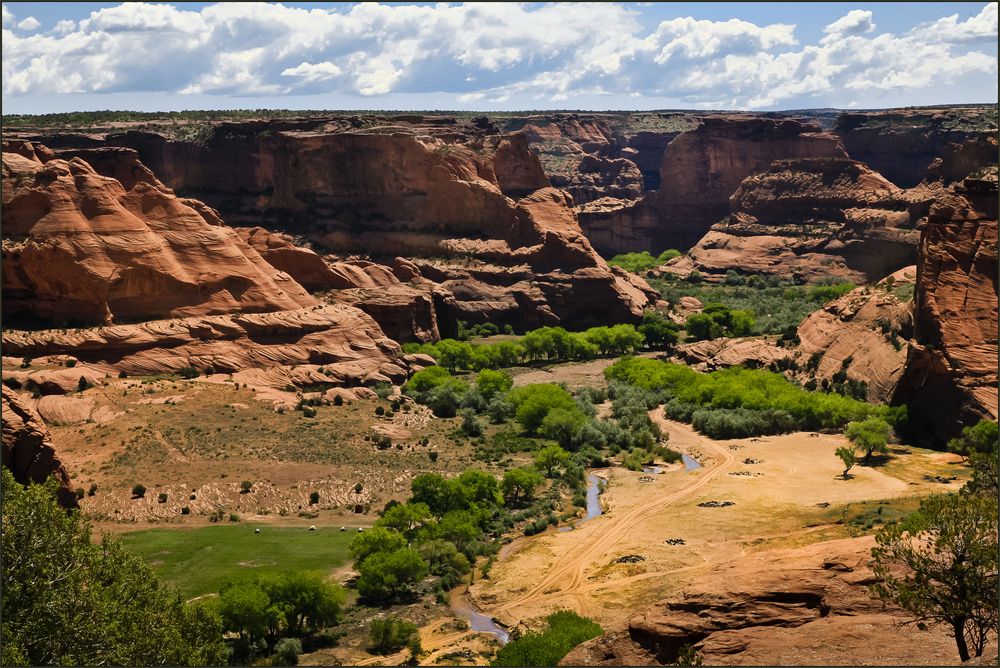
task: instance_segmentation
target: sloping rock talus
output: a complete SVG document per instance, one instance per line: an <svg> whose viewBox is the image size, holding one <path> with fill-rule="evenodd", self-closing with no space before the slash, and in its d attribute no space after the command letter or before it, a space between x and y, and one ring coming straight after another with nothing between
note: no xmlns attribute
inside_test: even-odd
<svg viewBox="0 0 1000 668"><path fill-rule="evenodd" d="M914 335L908 353L906 368L895 397L896 403L907 403L915 437L940 443L953 436L963 427L984 419L997 420L997 393L998 266L997 179L995 166L956 185L931 208L921 242L914 305Z"/></svg>
<svg viewBox="0 0 1000 668"><path fill-rule="evenodd" d="M772 274L801 283L835 276L861 283L873 282L915 261L920 234L916 222L926 214L934 195L927 190L903 191L861 163L844 158L806 158L774 161L764 172L745 178L731 196L729 215L716 225L689 251L689 260L676 260L674 267L685 267L712 275L728 272Z"/></svg>
<svg viewBox="0 0 1000 668"><path fill-rule="evenodd" d="M178 198L125 152L101 157L107 168L126 179L128 190L117 180L99 174L81 158L46 160L28 157L24 146L3 153L3 311L6 319L33 325L83 325L239 311L273 311L311 306L317 302L289 276L273 269L231 229L218 224L208 207Z"/></svg>
<svg viewBox="0 0 1000 668"><path fill-rule="evenodd" d="M792 120L745 116L706 116L696 129L681 133L667 145L660 168L660 188L635 202L616 207L600 201L580 210L581 225L595 247L606 253L647 250L655 254L669 248L686 250L696 243L713 225L729 213L729 198L744 178L767 169L775 160L805 158L847 158L846 153L838 138L813 125Z"/></svg>
<svg viewBox="0 0 1000 668"><path fill-rule="evenodd" d="M406 370L399 345L386 337L375 322L366 314L351 306L333 304L302 309L269 313L196 317L74 330L3 331L3 343L5 354L24 357L70 354L91 368L145 375L176 371L190 366L204 372L233 373L246 369L299 365L323 366L326 384L351 386L378 381L400 382L405 379Z"/></svg>
<svg viewBox="0 0 1000 668"><path fill-rule="evenodd" d="M958 665L958 653L946 629L923 630L896 627L904 619L902 611L870 598L867 588L875 579L869 565L872 536L819 543L798 549L772 550L750 554L698 577L678 595L658 603L631 619L627 628L581 644L562 660L561 665L621 665L620 659L650 657L658 664L674 663L682 646L690 643L708 665L852 665L862 658L875 665Z"/></svg>
<svg viewBox="0 0 1000 668"><path fill-rule="evenodd" d="M40 419L23 400L6 387L0 389L2 398L2 465L13 473L15 479L22 484L41 483L54 475L59 483L58 498L59 504L70 509L77 506L76 494L72 491L70 478L58 457L46 428Z"/></svg>

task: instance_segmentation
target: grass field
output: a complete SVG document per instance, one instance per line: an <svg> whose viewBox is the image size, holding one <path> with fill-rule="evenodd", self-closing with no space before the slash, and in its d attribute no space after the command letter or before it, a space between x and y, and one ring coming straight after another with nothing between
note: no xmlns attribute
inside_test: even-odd
<svg viewBox="0 0 1000 668"><path fill-rule="evenodd" d="M354 531L340 532L331 528L321 528L311 533L307 528L281 528L262 526L260 534L254 534L254 525L242 524L234 526L212 526L189 530L154 529L120 534L124 545L147 560L162 579L176 586L186 599L216 592L220 583L228 577L266 571L295 570L314 570L326 573L348 562L347 544L356 535Z"/></svg>

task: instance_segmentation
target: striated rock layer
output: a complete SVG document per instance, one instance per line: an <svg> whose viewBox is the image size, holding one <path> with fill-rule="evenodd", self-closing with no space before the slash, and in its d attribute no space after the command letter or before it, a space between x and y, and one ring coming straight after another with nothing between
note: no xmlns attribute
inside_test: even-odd
<svg viewBox="0 0 1000 668"><path fill-rule="evenodd" d="M626 629L614 631L578 646L563 659L560 665L660 665L676 662L680 648L688 643L700 653L705 665L852 665L862 658L876 665L951 665L960 663L953 639L944 628L921 630L897 626L906 618L901 611L871 598L867 590L874 577L869 565L872 536L819 543L797 549L771 550L745 556L697 578L677 596L660 602L631 619Z"/></svg>
<svg viewBox="0 0 1000 668"><path fill-rule="evenodd" d="M299 284L266 262L232 230L218 224L217 216L203 204L177 198L128 154L103 155L102 162L128 184L99 174L82 158L51 159L21 143L5 143L3 157L3 313L6 320L34 325L102 324L158 318L246 311L255 312L302 308L317 303Z"/></svg>
<svg viewBox="0 0 1000 668"><path fill-rule="evenodd" d="M777 275L785 279L806 282L835 276L861 283L874 281L915 262L920 234L915 225L927 211L933 196L928 190L903 191L861 163L844 158L807 158L776 161L762 173L745 178L730 198L730 214L698 241L685 259L677 259L669 269L683 271L693 269L703 273L720 274L731 271Z"/></svg>
<svg viewBox="0 0 1000 668"><path fill-rule="evenodd" d="M12 391L5 386L0 389L2 400L2 465L13 473L15 479L22 484L33 482L42 483L52 475L59 481L58 500L63 507L72 508L77 506L76 494L72 491L70 478L58 457L52 444L48 430L30 407Z"/></svg>
<svg viewBox="0 0 1000 668"><path fill-rule="evenodd" d="M984 419L996 420L998 416L997 365L998 353L997 174L995 166L977 175L971 176L942 196L931 209L921 241L914 301L914 339L909 347L906 368L894 401L908 405L915 438L940 443L953 436L963 427Z"/></svg>
<svg viewBox="0 0 1000 668"><path fill-rule="evenodd" d="M173 141L149 132L129 132L108 137L109 144L131 146L167 185L218 208L228 223L259 225L305 237L325 252L366 255L387 260L397 256L438 259L455 268L474 261L490 268L497 277L509 272L527 272L530 288L543 296L544 306L524 316L512 311L487 312L489 318L523 327L538 321L542 312L561 322L576 326L636 319L648 302L647 293L630 278L612 271L582 234L572 207L572 200L551 186L523 134L497 135L491 124L419 117L334 118L218 125L205 145ZM503 294L510 282L490 284Z"/></svg>
<svg viewBox="0 0 1000 668"><path fill-rule="evenodd" d="M837 138L816 126L792 120L745 116L705 116L697 128L679 135L667 145L660 168L660 188L637 201L615 206L605 202L582 208L580 215L581 226L594 245L604 253L613 253L646 250L656 254L668 248L689 249L717 222L729 213L729 198L744 178L767 169L775 160L805 158L846 158L847 154Z"/></svg>
<svg viewBox="0 0 1000 668"><path fill-rule="evenodd" d="M370 317L356 308L344 305L329 305L276 313L196 317L74 330L19 331L6 329L2 335L5 354L24 357L69 354L92 368L144 375L177 371L185 367L193 367L205 372L232 373L251 368L266 368L291 365L319 365L324 367L325 383L348 386L379 381L398 382L405 379L406 371L399 345L386 337Z"/></svg>

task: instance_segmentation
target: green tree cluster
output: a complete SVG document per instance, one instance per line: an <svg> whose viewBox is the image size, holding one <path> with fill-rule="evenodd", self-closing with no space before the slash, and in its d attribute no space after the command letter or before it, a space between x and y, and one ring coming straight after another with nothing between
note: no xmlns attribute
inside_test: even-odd
<svg viewBox="0 0 1000 668"><path fill-rule="evenodd" d="M576 645L603 634L603 630L596 622L571 611L563 610L551 614L546 618L547 626L546 630L540 633L528 632L513 640L501 648L493 662L492 666L556 666Z"/></svg>
<svg viewBox="0 0 1000 668"><path fill-rule="evenodd" d="M905 420L905 407L876 406L837 394L807 391L797 386L778 373L734 367L703 374L683 365L643 358L622 358L604 370L607 378L645 389L659 392L669 416L679 420L692 420L699 409L708 411L745 409L750 413L736 412L721 415L726 419L716 420L705 414L699 416L698 423L709 436L722 438L729 434L754 435L799 429L839 428L852 421L862 421L870 417L878 417L892 425ZM745 428L736 422L746 419L750 428Z"/></svg>
<svg viewBox="0 0 1000 668"><path fill-rule="evenodd" d="M673 249L669 249L664 251L657 256L654 256L647 251L621 254L616 255L608 260L608 264L620 267L628 271L635 273L639 273L644 272L662 265L668 261L681 255L680 251Z"/></svg>
<svg viewBox="0 0 1000 668"><path fill-rule="evenodd" d="M746 310L733 310L720 303L709 303L704 306L703 310L688 317L685 326L689 338L693 340L705 340L723 337L741 337L753 335L757 323L752 313Z"/></svg>
<svg viewBox="0 0 1000 668"><path fill-rule="evenodd" d="M91 529L78 511L66 512L56 501L58 485L54 478L42 485L21 486L4 467L0 487L2 510L2 665L221 665L227 661L228 651L223 641L220 615L203 603L185 604L175 590L160 583L149 566L106 535L99 544L91 543Z"/></svg>

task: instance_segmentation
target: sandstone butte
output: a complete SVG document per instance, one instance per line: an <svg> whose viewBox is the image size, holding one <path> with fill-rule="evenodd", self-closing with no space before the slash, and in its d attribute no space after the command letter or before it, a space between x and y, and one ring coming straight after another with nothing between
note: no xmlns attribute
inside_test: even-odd
<svg viewBox="0 0 1000 668"><path fill-rule="evenodd" d="M608 267L581 231L570 196L552 186L523 133L504 134L484 118L467 121L444 117L339 117L218 124L205 144L171 140L157 133L132 131L103 137L103 145L135 148L139 158L168 186L217 208L228 225L266 228L307 240L320 254L364 255L385 266L401 255L411 261L427 279L455 295L452 303L442 295L437 306L449 308L442 320L490 321L525 328L571 322L577 327L637 319L656 296L641 279ZM275 249L264 254L287 269L291 251ZM67 147L59 152L68 155L88 149Z"/></svg>
<svg viewBox="0 0 1000 668"><path fill-rule="evenodd" d="M48 431L36 413L14 392L5 386L0 389L2 393L2 451L2 466L10 470L18 482L25 484L32 482L43 482L52 476L59 482L58 500L61 505L68 508L77 506L76 495L70 486L70 478L56 454Z"/></svg>

